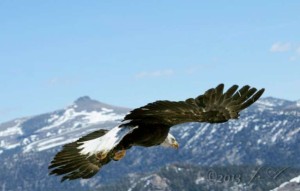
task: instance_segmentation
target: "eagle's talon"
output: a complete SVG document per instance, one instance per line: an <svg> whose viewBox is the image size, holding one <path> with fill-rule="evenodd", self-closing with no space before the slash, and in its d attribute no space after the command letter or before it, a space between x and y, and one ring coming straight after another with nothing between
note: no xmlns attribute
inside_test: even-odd
<svg viewBox="0 0 300 191"><path fill-rule="evenodd" d="M99 152L96 156L96 158L100 160L100 161L104 160L107 156L107 153L103 153Z"/></svg>
<svg viewBox="0 0 300 191"><path fill-rule="evenodd" d="M121 150L114 153L113 160L117 161L121 159L125 156L126 152L125 148L124 150Z"/></svg>

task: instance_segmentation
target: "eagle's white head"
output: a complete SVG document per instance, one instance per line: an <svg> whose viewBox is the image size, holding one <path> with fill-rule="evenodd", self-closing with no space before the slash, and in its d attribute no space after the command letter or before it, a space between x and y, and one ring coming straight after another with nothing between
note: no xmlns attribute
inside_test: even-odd
<svg viewBox="0 0 300 191"><path fill-rule="evenodd" d="M168 135L164 141L164 143L163 141L160 145L164 147L170 147L178 149L179 147L179 145L175 138L172 134L168 133Z"/></svg>

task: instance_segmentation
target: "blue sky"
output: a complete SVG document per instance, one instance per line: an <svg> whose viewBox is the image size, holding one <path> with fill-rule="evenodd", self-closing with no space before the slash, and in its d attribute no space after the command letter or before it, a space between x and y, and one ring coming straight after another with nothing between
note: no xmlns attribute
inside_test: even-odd
<svg viewBox="0 0 300 191"><path fill-rule="evenodd" d="M186 1L164 0L143 1L139 0L123 1L57 1L30 1L2 0L0 4L0 115L0 123L14 118L34 115L62 108L70 104L79 97L85 95L106 103L134 108L159 99L181 100L199 95L207 89L215 86L219 83L225 83L227 87L233 84L243 85L248 84L259 88L266 87L265 95L292 100L300 100L300 1L260 1L256 0L246 1Z"/></svg>

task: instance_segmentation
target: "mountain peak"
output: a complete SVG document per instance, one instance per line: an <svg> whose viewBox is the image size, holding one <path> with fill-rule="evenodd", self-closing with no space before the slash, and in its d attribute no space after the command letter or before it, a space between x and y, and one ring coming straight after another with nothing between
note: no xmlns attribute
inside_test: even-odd
<svg viewBox="0 0 300 191"><path fill-rule="evenodd" d="M81 96L83 97L79 97L79 98L75 100L75 103L82 102L92 101L92 99L88 96Z"/></svg>
<svg viewBox="0 0 300 191"><path fill-rule="evenodd" d="M88 96L84 96L80 97L74 101L74 105L78 105L76 106L82 109L89 109L87 108L92 109L90 108L97 109L95 108L101 109L103 107L107 108L111 108L112 106L108 104L100 102L91 98Z"/></svg>
<svg viewBox="0 0 300 191"><path fill-rule="evenodd" d="M97 110L101 110L104 108L108 109L112 109L116 112L127 113L129 109L127 108L120 107L116 106L101 102L91 98L88 96L84 96L77 98L74 102L73 107L75 104L76 108L76 111L80 111L84 110L89 111Z"/></svg>

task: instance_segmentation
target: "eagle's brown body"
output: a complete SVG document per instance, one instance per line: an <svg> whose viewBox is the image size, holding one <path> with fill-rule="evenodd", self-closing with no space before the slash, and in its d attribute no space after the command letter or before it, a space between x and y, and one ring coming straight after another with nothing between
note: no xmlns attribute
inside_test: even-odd
<svg viewBox="0 0 300 191"><path fill-rule="evenodd" d="M154 127L150 125L146 124L141 124L138 129L133 130L133 132L125 136L116 148L119 149L126 149L126 150L133 146L138 146L149 147L161 144L166 138L169 132L170 127L165 125L158 125Z"/></svg>

